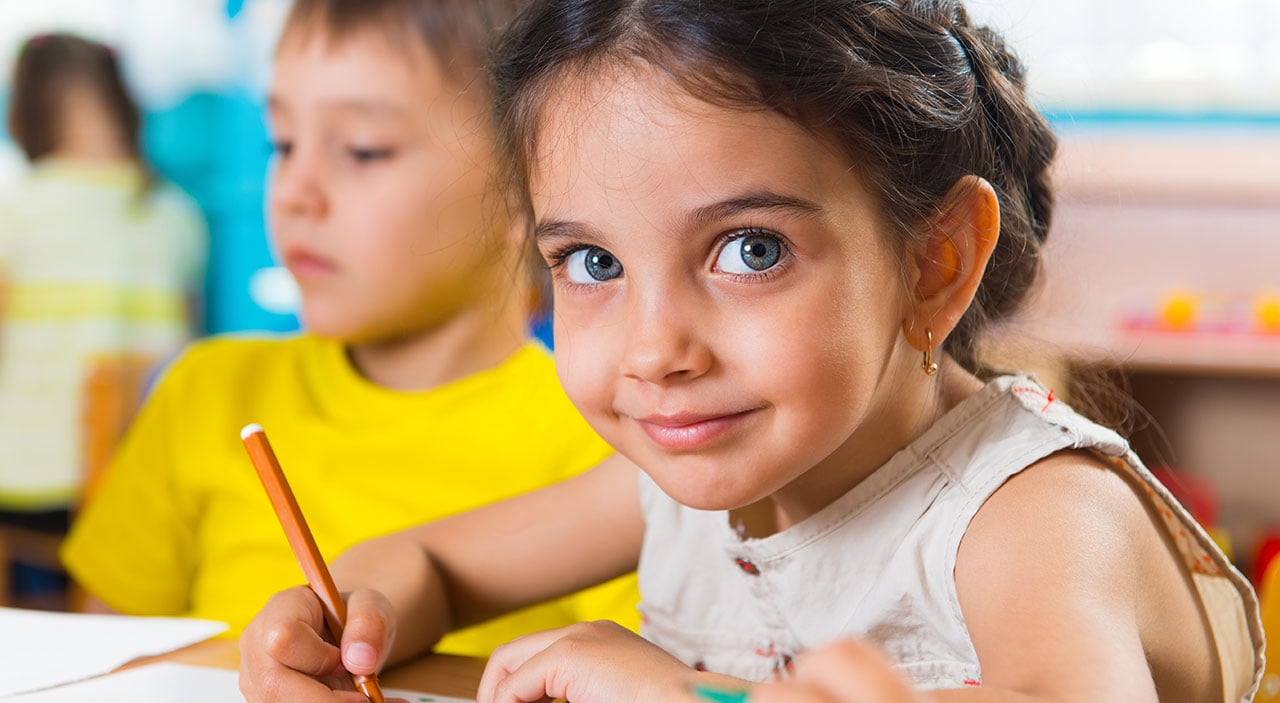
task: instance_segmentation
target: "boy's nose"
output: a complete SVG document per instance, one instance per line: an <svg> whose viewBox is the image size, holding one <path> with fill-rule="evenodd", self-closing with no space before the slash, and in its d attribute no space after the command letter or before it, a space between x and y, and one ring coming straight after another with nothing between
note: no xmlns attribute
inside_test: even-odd
<svg viewBox="0 0 1280 703"><path fill-rule="evenodd" d="M321 217L327 212L327 200L316 174L307 162L295 157L294 161L282 161L275 166L271 181L271 200L275 208L283 214L300 217Z"/></svg>
<svg viewBox="0 0 1280 703"><path fill-rule="evenodd" d="M681 302L671 295L653 296L651 300L636 302L626 323L627 331L621 371L625 377L660 385L666 385L694 379L707 373L713 364L713 354L702 335L705 330L696 315L697 306Z"/></svg>

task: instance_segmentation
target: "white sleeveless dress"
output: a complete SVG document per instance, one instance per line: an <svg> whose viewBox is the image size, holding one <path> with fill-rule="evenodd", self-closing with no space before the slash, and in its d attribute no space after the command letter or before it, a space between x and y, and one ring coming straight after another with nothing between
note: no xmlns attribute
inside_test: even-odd
<svg viewBox="0 0 1280 703"><path fill-rule="evenodd" d="M646 476L641 474L641 498L647 525L639 571L643 635L691 666L760 682L785 674L794 655L843 637L862 637L879 645L917 688L934 689L982 685L982 673L957 600L954 570L959 543L976 511L1011 476L1057 451L1074 448L1091 450L1121 471L1136 477L1156 507L1189 569L1213 628L1222 664L1225 702L1251 701L1262 671L1262 632L1255 593L1204 532L1142 464L1119 435L1080 416L1030 378L1009 376L996 379L960 404L855 488L815 515L793 527L761 539L744 539L730 527L727 512L693 510L670 499Z"/></svg>

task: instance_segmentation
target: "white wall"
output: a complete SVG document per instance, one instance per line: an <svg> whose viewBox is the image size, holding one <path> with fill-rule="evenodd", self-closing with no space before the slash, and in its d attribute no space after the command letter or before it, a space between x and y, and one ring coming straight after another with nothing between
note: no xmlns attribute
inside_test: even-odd
<svg viewBox="0 0 1280 703"><path fill-rule="evenodd" d="M1280 0L1034 0L966 0L973 16L1001 29L1031 68L1031 84L1041 103L1052 109L1074 109L1178 111L1280 112Z"/></svg>

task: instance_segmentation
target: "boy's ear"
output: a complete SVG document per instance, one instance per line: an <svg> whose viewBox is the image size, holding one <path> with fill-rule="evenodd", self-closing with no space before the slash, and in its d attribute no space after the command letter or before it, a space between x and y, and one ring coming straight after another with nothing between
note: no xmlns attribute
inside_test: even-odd
<svg viewBox="0 0 1280 703"><path fill-rule="evenodd" d="M938 348L955 327L973 300L999 236L1000 218L998 199L991 185L984 179L974 176L965 176L957 181L944 199L938 215L931 221L929 235L925 241L912 249L908 261L908 269L912 308L903 324L904 335L912 347L922 351L929 345L927 331L931 333L933 348Z"/></svg>

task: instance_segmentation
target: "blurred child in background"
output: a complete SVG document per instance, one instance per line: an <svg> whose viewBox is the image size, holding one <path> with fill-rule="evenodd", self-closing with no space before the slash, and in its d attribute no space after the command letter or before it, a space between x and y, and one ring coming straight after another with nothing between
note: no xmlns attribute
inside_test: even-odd
<svg viewBox="0 0 1280 703"><path fill-rule="evenodd" d="M265 426L323 554L330 559L357 542L543 486L593 466L611 453L562 394L549 353L527 337L533 281L521 273L523 250L502 198L490 189L495 159L484 64L492 34L515 10L509 0L299 0L290 12L278 48L268 109L277 157L270 179L270 229L277 252L300 285L305 334L283 338L223 338L197 344L169 368L131 430L97 494L74 527L63 557L71 573L101 604L126 613L200 616L228 621L237 632L275 591L302 581L301 574L238 438L241 426L254 421ZM441 651L481 655L516 634L593 617L612 617L637 626L635 582L629 578L592 593L537 607L443 640Z"/></svg>
<svg viewBox="0 0 1280 703"><path fill-rule="evenodd" d="M189 198L154 177L139 149L139 110L123 85L116 56L107 46L75 36L54 33L27 40L17 60L8 115L8 130L31 164L30 174L10 192L0 194L0 448L0 521L56 533L66 531L69 510L81 487L83 439L80 418L83 384L92 364L99 358L135 354L159 359L176 351L192 332L191 303L201 281L206 247L203 221Z"/></svg>

